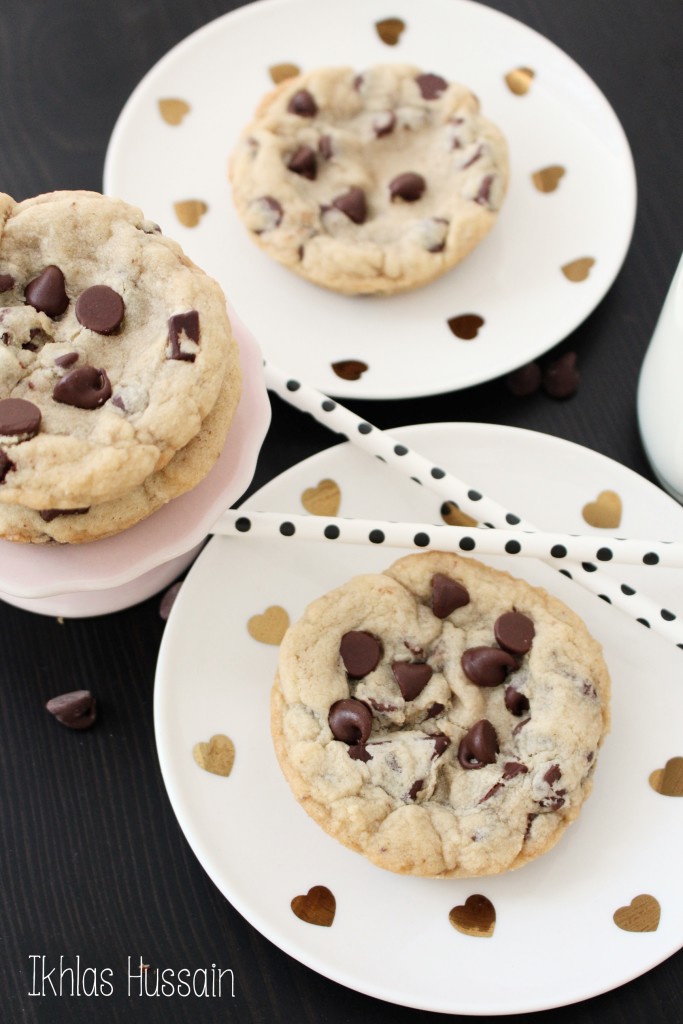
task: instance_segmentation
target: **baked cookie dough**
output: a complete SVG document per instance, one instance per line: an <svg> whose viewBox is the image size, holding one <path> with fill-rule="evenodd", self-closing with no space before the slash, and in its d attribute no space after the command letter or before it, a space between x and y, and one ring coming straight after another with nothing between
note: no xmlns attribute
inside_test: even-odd
<svg viewBox="0 0 683 1024"><path fill-rule="evenodd" d="M439 551L406 556L381 574L359 576L312 603L283 639L271 704L273 741L282 770L301 805L330 834L381 867L400 873L436 877L466 877L495 874L519 867L551 848L578 814L591 789L597 755L609 725L609 676L600 648L577 615L550 594L472 559Z"/></svg>
<svg viewBox="0 0 683 1024"><path fill-rule="evenodd" d="M166 237L132 205L93 192L67 191L47 194L19 203L0 193L0 503L38 510L73 510L119 499L161 470L198 435L219 397L233 412L239 400L241 381L238 356L220 287L184 255L179 245Z"/></svg>
<svg viewBox="0 0 683 1024"><path fill-rule="evenodd" d="M465 87L407 64L377 65L358 74L350 67L321 68L284 81L262 101L251 124L245 129L230 160L229 173L236 208L254 241L269 255L317 285L348 294L392 293L417 287L445 273L468 254L493 227L508 184L507 144L498 128L479 114L479 100Z"/></svg>

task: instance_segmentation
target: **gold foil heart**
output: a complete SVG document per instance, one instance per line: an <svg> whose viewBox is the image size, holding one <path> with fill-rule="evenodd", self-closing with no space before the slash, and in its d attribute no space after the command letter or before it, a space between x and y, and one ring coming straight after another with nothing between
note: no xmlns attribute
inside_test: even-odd
<svg viewBox="0 0 683 1024"><path fill-rule="evenodd" d="M221 776L226 777L230 775L235 760L235 747L233 741L224 734L216 734L207 742L198 742L193 749L193 756L197 764L206 771Z"/></svg>
<svg viewBox="0 0 683 1024"><path fill-rule="evenodd" d="M527 93L535 76L535 72L531 69L527 67L518 67L505 75L505 81L510 91L517 95L523 95Z"/></svg>
<svg viewBox="0 0 683 1024"><path fill-rule="evenodd" d="M453 502L447 501L442 504L440 511L442 519L449 525L470 527L478 525L478 521L458 508Z"/></svg>
<svg viewBox="0 0 683 1024"><path fill-rule="evenodd" d="M582 510L582 515L585 521L594 527L614 529L620 525L622 512L622 502L620 496L615 492L608 489L599 493L595 501L587 503Z"/></svg>
<svg viewBox="0 0 683 1024"><path fill-rule="evenodd" d="M477 337L479 330L485 323L484 319L477 314L470 313L463 314L450 318L447 322L452 333L457 337L463 340L472 340Z"/></svg>
<svg viewBox="0 0 683 1024"><path fill-rule="evenodd" d="M291 909L300 920L310 924L326 927L332 926L336 911L336 901L334 895L326 886L316 885L311 888L306 895L296 895L291 902Z"/></svg>
<svg viewBox="0 0 683 1024"><path fill-rule="evenodd" d="M161 116L166 123L175 126L179 125L191 109L190 105L184 100L177 98L163 98L158 101L158 106Z"/></svg>
<svg viewBox="0 0 683 1024"><path fill-rule="evenodd" d="M477 937L491 937L494 931L496 918L495 908L488 898L480 894L474 894L467 898L464 905L454 906L449 913L449 921L454 928L466 935Z"/></svg>
<svg viewBox="0 0 683 1024"><path fill-rule="evenodd" d="M595 263L595 259L588 257L583 257L566 264L561 267L562 272L568 280L575 283L583 281L587 279L591 270Z"/></svg>
<svg viewBox="0 0 683 1024"><path fill-rule="evenodd" d="M538 170L531 175L534 186L542 193L550 193L555 191L566 172L562 166L558 165L551 165Z"/></svg>
<svg viewBox="0 0 683 1024"><path fill-rule="evenodd" d="M301 500L304 507L311 514L322 516L336 516L340 507L341 493L338 485L333 479L323 479L314 487L307 488L301 495Z"/></svg>
<svg viewBox="0 0 683 1024"><path fill-rule="evenodd" d="M269 75L274 84L278 84L283 81L296 76L300 73L300 69L296 64L290 63L283 63L274 65L268 68Z"/></svg>
<svg viewBox="0 0 683 1024"><path fill-rule="evenodd" d="M174 211L180 223L189 228L196 227L199 223L202 217L208 210L208 206L203 200L195 199L189 199L174 203Z"/></svg>
<svg viewBox="0 0 683 1024"><path fill-rule="evenodd" d="M649 784L659 794L672 797L683 797L683 757L673 757L667 761L665 767L656 769L649 775Z"/></svg>
<svg viewBox="0 0 683 1024"><path fill-rule="evenodd" d="M620 907L613 915L613 919L616 925L624 931L633 932L649 932L657 930L661 914L661 908L659 903L652 895L642 894L633 898L629 906Z"/></svg>
<svg viewBox="0 0 683 1024"><path fill-rule="evenodd" d="M263 614L256 614L248 620L247 629L252 638L259 642L276 646L280 644L289 625L289 615L281 606L269 606Z"/></svg>
<svg viewBox="0 0 683 1024"><path fill-rule="evenodd" d="M380 20L375 23L375 28L380 38L386 45L393 46L397 45L406 26L402 19L395 17L391 17Z"/></svg>

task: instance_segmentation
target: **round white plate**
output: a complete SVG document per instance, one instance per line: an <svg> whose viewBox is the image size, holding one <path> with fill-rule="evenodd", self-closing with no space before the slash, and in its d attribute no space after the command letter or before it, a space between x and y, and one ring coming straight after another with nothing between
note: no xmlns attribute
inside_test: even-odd
<svg viewBox="0 0 683 1024"><path fill-rule="evenodd" d="M613 680L613 727L601 754L593 793L575 824L551 852L513 874L472 880L424 880L385 873L325 834L297 804L278 768L269 733L269 700L278 647L253 639L247 622L280 605L294 622L308 602L355 574L384 568L403 552L281 539L263 543L247 536L211 540L183 585L166 627L156 677L155 722L161 768L175 813L196 855L219 889L250 923L284 951L320 973L354 989L401 1005L462 1014L507 1014L565 1005L616 987L651 968L683 945L683 877L680 866L683 830L680 799L656 793L648 784L649 774L683 752L680 724L683 719L683 652L547 566L528 559L486 559L551 590L582 615L604 647ZM591 533L581 510L604 490L615 491L624 503L620 534L677 538L683 531L683 509L656 487L606 457L548 435L491 425L439 424L397 429L396 434L429 457L547 529ZM302 462L262 489L249 501L252 509L302 511L301 495L324 480L335 480L341 493L340 515L439 522L439 500L347 443ZM483 894L496 906L495 933L489 939L463 935L451 926L448 912L472 894ZM627 578L674 610L680 602L682 571L629 566ZM290 901L316 885L326 885L337 899L332 927L308 925L293 914ZM234 768L227 778L204 772L193 759L193 747L216 733L231 737L236 749ZM615 925L613 914L640 895L652 896L662 909L655 931L627 932Z"/></svg>
<svg viewBox="0 0 683 1024"><path fill-rule="evenodd" d="M590 78L561 49L521 23L471 0L347 0L331 19L328 5L317 0L260 0L208 24L175 47L145 76L126 104L112 134L105 165L104 190L138 205L179 241L194 260L217 279L262 346L265 357L329 394L358 398L403 398L460 389L502 374L542 354L578 326L601 300L620 268L631 240L636 206L635 174L628 143L612 108ZM268 69L287 62L305 70L324 65L348 65L358 68L388 62L408 62L468 85L480 97L483 112L504 130L511 149L511 186L496 227L479 248L444 278L411 293L381 298L345 297L315 287L274 262L254 245L234 211L226 172L228 156L262 96L274 87ZM462 340L449 330L449 319L474 313L485 321L474 340ZM394 47L382 42L375 24L390 16L402 19L406 28ZM181 225L174 205L194 199L207 206L197 226ZM565 171L554 192L540 192L531 175L552 166ZM514 94L505 77L522 66L535 73L526 94ZM159 102L182 99L188 109L180 124L170 124L162 117ZM342 379L331 364L354 359L368 366L357 380ZM581 260L594 260L585 280L569 280L561 268Z"/></svg>

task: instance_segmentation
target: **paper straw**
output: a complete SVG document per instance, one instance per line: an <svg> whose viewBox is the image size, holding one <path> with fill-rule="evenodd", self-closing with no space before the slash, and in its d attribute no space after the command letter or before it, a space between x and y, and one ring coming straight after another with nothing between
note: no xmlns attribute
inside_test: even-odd
<svg viewBox="0 0 683 1024"><path fill-rule="evenodd" d="M637 564L675 568L683 568L683 543L556 533L473 528L414 522L396 522L368 519L258 511L243 507L238 510L231 509L223 513L211 530L215 534L232 536L247 533L260 538L293 537L308 541L334 541L341 544L385 545L408 549L426 549L492 555L516 555L539 558L552 564L567 558L585 560L613 561L617 564Z"/></svg>
<svg viewBox="0 0 683 1024"><path fill-rule="evenodd" d="M265 361L264 372L266 386L289 404L308 414L331 430L345 436L353 444L397 469L404 475L472 516L486 527L506 529L512 526L519 530L536 531L533 525L468 484L411 449L388 432L376 427L317 390ZM601 572L594 561L568 561L559 570L582 585L602 599L621 609L638 622L664 636L683 649L683 629L679 616L639 592L626 581L620 582Z"/></svg>

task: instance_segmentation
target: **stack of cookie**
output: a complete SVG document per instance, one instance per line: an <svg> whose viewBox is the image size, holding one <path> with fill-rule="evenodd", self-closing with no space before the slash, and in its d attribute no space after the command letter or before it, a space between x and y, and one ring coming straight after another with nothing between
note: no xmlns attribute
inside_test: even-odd
<svg viewBox="0 0 683 1024"><path fill-rule="evenodd" d="M218 459L239 401L241 386L239 358L220 287L185 256L178 244L168 238L137 209L121 201L86 191L49 193L20 203L0 194L0 536L13 541L81 543L123 531L200 482Z"/></svg>

